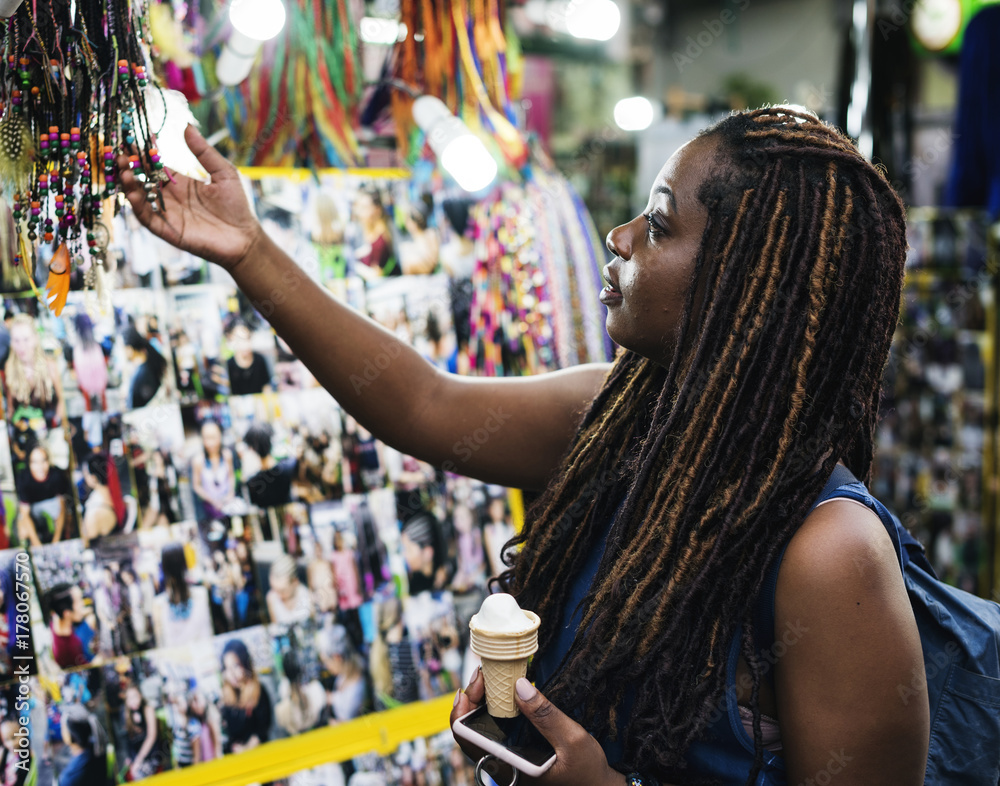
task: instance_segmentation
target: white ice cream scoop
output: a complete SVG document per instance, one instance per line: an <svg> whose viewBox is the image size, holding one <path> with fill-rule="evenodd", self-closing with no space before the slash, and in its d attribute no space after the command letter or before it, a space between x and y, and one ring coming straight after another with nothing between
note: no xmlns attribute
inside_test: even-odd
<svg viewBox="0 0 1000 786"><path fill-rule="evenodd" d="M487 596L483 602L480 611L472 618L470 625L478 630L496 633L522 633L533 627L535 623L519 606L514 597L505 593L498 593Z"/></svg>

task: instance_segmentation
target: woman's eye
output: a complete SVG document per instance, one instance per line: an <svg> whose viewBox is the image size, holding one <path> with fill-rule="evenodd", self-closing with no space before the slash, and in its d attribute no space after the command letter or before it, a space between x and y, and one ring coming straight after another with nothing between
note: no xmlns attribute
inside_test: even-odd
<svg viewBox="0 0 1000 786"><path fill-rule="evenodd" d="M658 225L651 215L646 215L645 217L647 221L649 237L653 238L658 237L666 233L663 228Z"/></svg>

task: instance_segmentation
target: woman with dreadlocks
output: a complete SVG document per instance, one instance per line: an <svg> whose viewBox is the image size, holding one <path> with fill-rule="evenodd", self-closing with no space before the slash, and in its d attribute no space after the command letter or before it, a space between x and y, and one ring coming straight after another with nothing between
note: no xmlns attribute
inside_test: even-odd
<svg viewBox="0 0 1000 786"><path fill-rule="evenodd" d="M521 379L458 378L434 369L387 332L330 299L267 238L244 202L235 170L191 128L186 141L213 177L209 185L178 177L164 189L164 211L154 209L122 159L122 181L139 219L164 239L226 267L254 304L347 411L394 448L441 467L496 483L540 491L498 583L544 620L529 680L517 681L518 707L555 748L558 758L540 784L757 783L922 784L929 741L929 716L919 636L890 539L870 507L838 498L816 506L839 463L864 482L870 478L880 379L898 315L905 251L904 209L887 182L846 137L804 110L774 107L729 116L674 153L654 181L645 212L608 234L614 259L605 269L608 334L623 348L612 365L594 364ZM462 437L490 421L491 439L459 465L455 460ZM456 695L453 720L483 700L482 677ZM374 381L363 377L364 362L382 352L395 359ZM902 702L899 685L916 688Z"/></svg>

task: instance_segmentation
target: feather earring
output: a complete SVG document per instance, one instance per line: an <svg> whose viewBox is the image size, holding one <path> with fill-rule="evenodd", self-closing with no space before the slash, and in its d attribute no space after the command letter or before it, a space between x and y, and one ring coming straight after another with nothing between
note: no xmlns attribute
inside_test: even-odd
<svg viewBox="0 0 1000 786"><path fill-rule="evenodd" d="M34 145L29 125L25 122L21 114L12 112L0 122L0 184L10 190L17 190L30 181L34 166Z"/></svg>

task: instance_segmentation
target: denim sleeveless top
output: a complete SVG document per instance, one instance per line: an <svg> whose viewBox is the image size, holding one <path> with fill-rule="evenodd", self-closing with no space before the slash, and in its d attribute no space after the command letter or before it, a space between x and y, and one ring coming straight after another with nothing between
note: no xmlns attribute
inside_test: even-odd
<svg viewBox="0 0 1000 786"><path fill-rule="evenodd" d="M733 639L727 660L725 695L699 739L686 752L687 772L694 778L737 784L745 783L754 762L754 744L752 736L746 731L739 713L735 678L742 636L738 634ZM580 603L584 598L597 571L614 518L610 518L604 534L602 544L593 551L572 583L561 622L554 644L533 663L535 681L544 693L546 683L555 673L572 644L581 619ZM783 549L767 575L755 616L758 621L770 620L769 624L757 624L757 650L764 653L774 647L774 589L784 553ZM880 503L870 496L861 484L850 477L851 483L841 483L845 476L837 470L812 508L825 501L842 496L841 489L864 490L864 494L851 494L854 499L863 498L865 504L877 514ZM762 769L755 780L755 786L787 786L784 758L779 754L764 749ZM622 760L624 753L619 740L599 739L611 766L616 767ZM627 717L634 700L634 691L627 689L620 717ZM772 679L770 673L763 678Z"/></svg>

